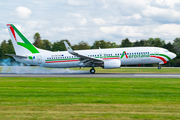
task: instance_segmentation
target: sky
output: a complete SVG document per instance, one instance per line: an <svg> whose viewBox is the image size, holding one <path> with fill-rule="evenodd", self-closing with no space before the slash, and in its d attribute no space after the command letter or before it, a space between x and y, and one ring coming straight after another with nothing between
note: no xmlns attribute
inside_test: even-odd
<svg viewBox="0 0 180 120"><path fill-rule="evenodd" d="M36 32L40 32L41 39L48 39L52 43L64 39L68 39L72 45L77 44L82 41L86 42L91 46L95 40L102 40L113 42L120 44L123 39L128 38L131 42L135 42L137 40L152 38L160 38L166 42L173 42L174 38L180 37L180 0L51 0L0 0L0 43L4 40L10 39L6 24L13 24L32 42L34 42L33 37Z"/></svg>

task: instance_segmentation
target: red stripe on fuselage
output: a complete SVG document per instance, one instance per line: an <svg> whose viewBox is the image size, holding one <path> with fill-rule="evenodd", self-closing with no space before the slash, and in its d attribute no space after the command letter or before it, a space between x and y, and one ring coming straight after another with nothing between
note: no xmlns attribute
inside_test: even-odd
<svg viewBox="0 0 180 120"><path fill-rule="evenodd" d="M52 63L65 62L69 62L80 61L78 60L61 60L57 61L47 61L44 63ZM103 60L114 59L119 59L119 57L116 57L112 58L102 58Z"/></svg>
<svg viewBox="0 0 180 120"><path fill-rule="evenodd" d="M164 62L165 65L167 62L163 57L157 56L151 56L149 57L154 57L160 59Z"/></svg>
<svg viewBox="0 0 180 120"><path fill-rule="evenodd" d="M112 59L119 59L119 57L116 57L112 58L102 58L103 60Z"/></svg>
<svg viewBox="0 0 180 120"><path fill-rule="evenodd" d="M69 62L80 61L78 60L62 60L58 61L47 61L44 63L51 63L64 62Z"/></svg>

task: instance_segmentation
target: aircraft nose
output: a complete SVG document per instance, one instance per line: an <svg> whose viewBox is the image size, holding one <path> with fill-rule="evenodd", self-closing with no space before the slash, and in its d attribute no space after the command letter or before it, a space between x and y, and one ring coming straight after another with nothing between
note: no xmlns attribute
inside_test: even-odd
<svg viewBox="0 0 180 120"><path fill-rule="evenodd" d="M174 59L176 56L176 54L175 54L171 52L170 51L169 55L171 59Z"/></svg>

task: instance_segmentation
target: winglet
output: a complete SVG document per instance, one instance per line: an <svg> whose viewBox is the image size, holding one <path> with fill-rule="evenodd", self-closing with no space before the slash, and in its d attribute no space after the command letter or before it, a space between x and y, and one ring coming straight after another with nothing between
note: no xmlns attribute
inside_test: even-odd
<svg viewBox="0 0 180 120"><path fill-rule="evenodd" d="M68 45L66 41L64 41L65 46L68 52L70 53L74 53L74 52L70 46Z"/></svg>

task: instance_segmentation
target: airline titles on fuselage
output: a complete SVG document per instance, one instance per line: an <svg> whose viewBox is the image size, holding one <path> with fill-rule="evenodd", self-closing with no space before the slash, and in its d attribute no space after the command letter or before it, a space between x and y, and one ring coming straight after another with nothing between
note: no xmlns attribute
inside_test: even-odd
<svg viewBox="0 0 180 120"><path fill-rule="evenodd" d="M121 60L124 56L128 56L125 58L137 58L150 57L150 56L149 52L138 52L130 53L122 52L124 53L109 54L101 54L89 55L85 55L89 57L100 58L115 57L120 57ZM76 56L72 56L58 55L52 55L52 56L47 58L47 60L61 59L76 58L80 58Z"/></svg>

